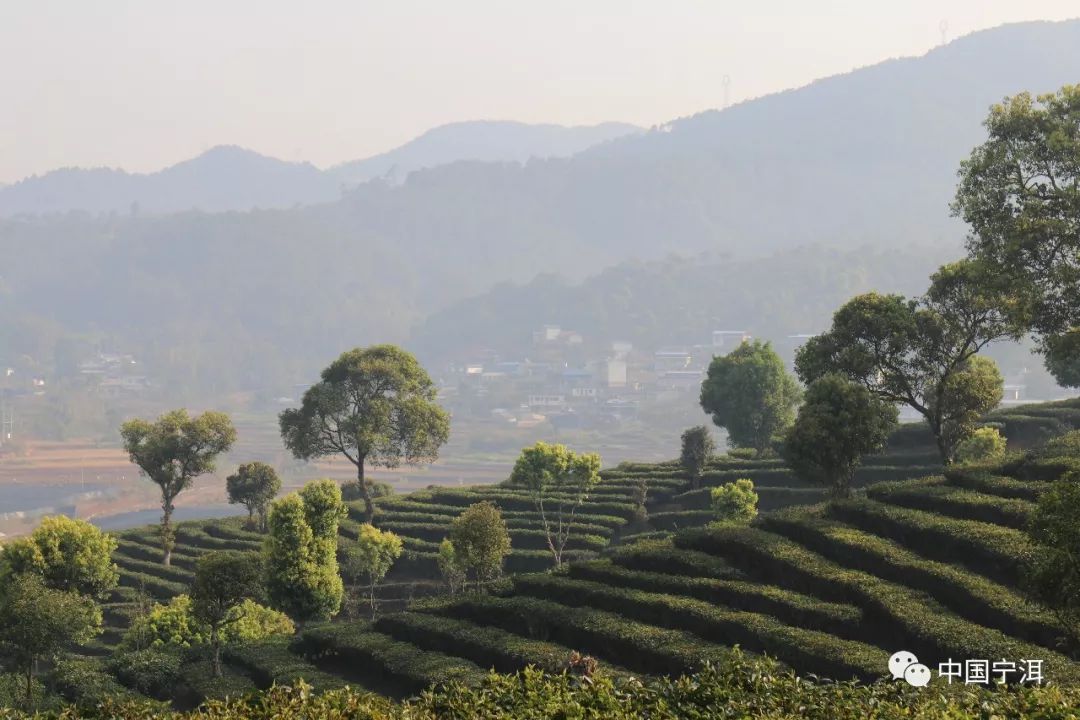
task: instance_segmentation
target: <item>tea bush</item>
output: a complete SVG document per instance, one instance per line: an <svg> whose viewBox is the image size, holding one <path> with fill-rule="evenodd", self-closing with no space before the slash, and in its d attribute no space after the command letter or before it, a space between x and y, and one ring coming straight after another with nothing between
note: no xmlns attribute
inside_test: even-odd
<svg viewBox="0 0 1080 720"><path fill-rule="evenodd" d="M914 716L924 720L958 720L962 718L1073 719L1080 704L1080 690L1058 686L989 688L933 682L930 689L912 687L902 682L879 682L870 685L822 682L794 675L771 661L733 651L724 663L706 665L695 674L649 682L602 672L584 677L568 673L552 674L531 668L513 675L488 674L478 687L455 683L423 693L416 699L400 704L349 687L317 694L303 683L221 701L210 701L195 712L178 712L130 701L106 701L100 708L52 710L39 715L40 720L278 720L285 718L371 720L546 720L550 718L603 718L607 720L681 720L687 718L757 718L761 720L887 720ZM16 710L0 710L1 720L21 720L28 716Z"/></svg>

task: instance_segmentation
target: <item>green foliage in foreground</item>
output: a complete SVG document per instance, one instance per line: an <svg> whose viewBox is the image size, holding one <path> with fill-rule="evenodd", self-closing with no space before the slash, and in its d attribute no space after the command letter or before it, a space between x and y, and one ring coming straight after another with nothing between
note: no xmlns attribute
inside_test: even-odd
<svg viewBox="0 0 1080 720"><path fill-rule="evenodd" d="M850 683L817 683L783 671L771 661L736 654L722 666L705 666L698 674L646 684L632 678L615 678L604 675L548 674L531 668L514 675L490 674L478 689L457 683L422 694L418 699L402 704L348 688L316 694L307 686L279 687L237 699L209 702L193 713L179 713L135 702L108 702L95 709L52 712L35 716L43 719L112 718L116 720L155 718L214 720L290 718L347 718L361 720L495 719L602 718L615 720L726 717L789 719L853 720L911 717L946 720L965 718L1071 718L1080 704L1080 690L1051 687L1013 687L992 689L933 681L931 688L915 688L899 682L880 682L869 686ZM14 720L31 717L16 711L0 711L2 720Z"/></svg>
<svg viewBox="0 0 1080 720"><path fill-rule="evenodd" d="M1058 481L1040 497L1028 531L1029 535L1038 545L1037 550L1029 554L1025 577L1027 590L1038 600L1050 608L1075 642L1080 635L1080 566L1077 561L1077 551L1080 546L1080 522L1077 518L1076 508L1080 498L1080 476L1072 473Z"/></svg>
<svg viewBox="0 0 1080 720"><path fill-rule="evenodd" d="M155 604L148 614L137 618L125 634L121 646L126 650L139 650L170 645L184 648L210 642L210 628L194 616L191 598L187 594L182 594L172 598L168 604ZM277 635L291 635L294 631L293 622L283 613L263 606L250 599L245 599L228 611L221 632L222 642L247 642Z"/></svg>

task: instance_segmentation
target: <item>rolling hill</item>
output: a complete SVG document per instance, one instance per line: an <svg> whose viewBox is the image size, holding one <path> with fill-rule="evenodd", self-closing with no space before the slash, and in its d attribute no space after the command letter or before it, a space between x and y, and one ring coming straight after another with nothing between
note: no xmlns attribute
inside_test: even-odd
<svg viewBox="0 0 1080 720"><path fill-rule="evenodd" d="M504 487L440 488L378 499L375 525L402 535L406 550L382 592L384 613L376 621L348 620L306 626L297 635L227 648L227 679L211 682L202 659L190 659L174 699L183 703L302 678L320 688L348 684L398 698L415 695L432 684L456 680L477 684L489 669L512 673L529 664L558 673L574 650L593 655L610 674L650 677L694 672L705 660L723 662L733 646L775 658L801 674L871 681L886 675L889 654L904 648L932 667L949 659L1042 659L1045 679L1065 686L1080 684L1080 665L1061 652L1062 627L1051 613L1030 603L1018 588L1023 556L1032 547L1023 529L1040 493L1078 460L1033 452L995 467L951 468L943 473L934 460L924 426L911 425L894 433L887 454L866 459L855 484L864 489L852 499L824 504L822 491L800 480L777 461L716 457L703 479L705 491L692 491L677 463L627 464L608 470L578 517L566 568L555 572L537 529L538 517L526 495ZM235 519L181 523L173 568L161 567L154 528L123 531L115 558L121 569L121 585L106 608L107 634L87 650L105 654L118 642L132 611L135 588L142 586L160 601L185 591L198 555L212 549L258 550L262 538ZM461 509L483 499L501 506L515 548L506 565L512 580L487 594L427 597L438 589L435 547ZM1026 444L1080 426L1080 404L1071 401L1000 410L986 418ZM764 511L751 526L706 526L710 514L699 509L707 489L739 477L754 478ZM641 481L649 488L648 518L637 518L630 494ZM356 520L342 523L339 541L344 548L355 537Z"/></svg>

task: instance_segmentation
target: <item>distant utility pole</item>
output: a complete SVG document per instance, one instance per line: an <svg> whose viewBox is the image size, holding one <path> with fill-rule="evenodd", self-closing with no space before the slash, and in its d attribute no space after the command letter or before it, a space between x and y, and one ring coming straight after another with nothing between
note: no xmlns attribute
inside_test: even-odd
<svg viewBox="0 0 1080 720"><path fill-rule="evenodd" d="M941 35L941 45L945 45L947 41L947 35L949 23L944 19L939 22L939 28Z"/></svg>
<svg viewBox="0 0 1080 720"><path fill-rule="evenodd" d="M731 79L729 75L726 74L722 76L723 98L723 108L727 108L730 103L730 89Z"/></svg>

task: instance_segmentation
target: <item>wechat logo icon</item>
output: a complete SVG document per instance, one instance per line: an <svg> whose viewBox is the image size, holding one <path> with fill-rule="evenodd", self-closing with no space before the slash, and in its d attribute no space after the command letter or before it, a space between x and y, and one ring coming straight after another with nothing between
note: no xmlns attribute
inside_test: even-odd
<svg viewBox="0 0 1080 720"><path fill-rule="evenodd" d="M893 679L904 679L911 685L917 687L924 687L928 685L931 678L931 671L926 665L919 663L917 658L913 653L906 651L898 651L891 656L888 663Z"/></svg>

